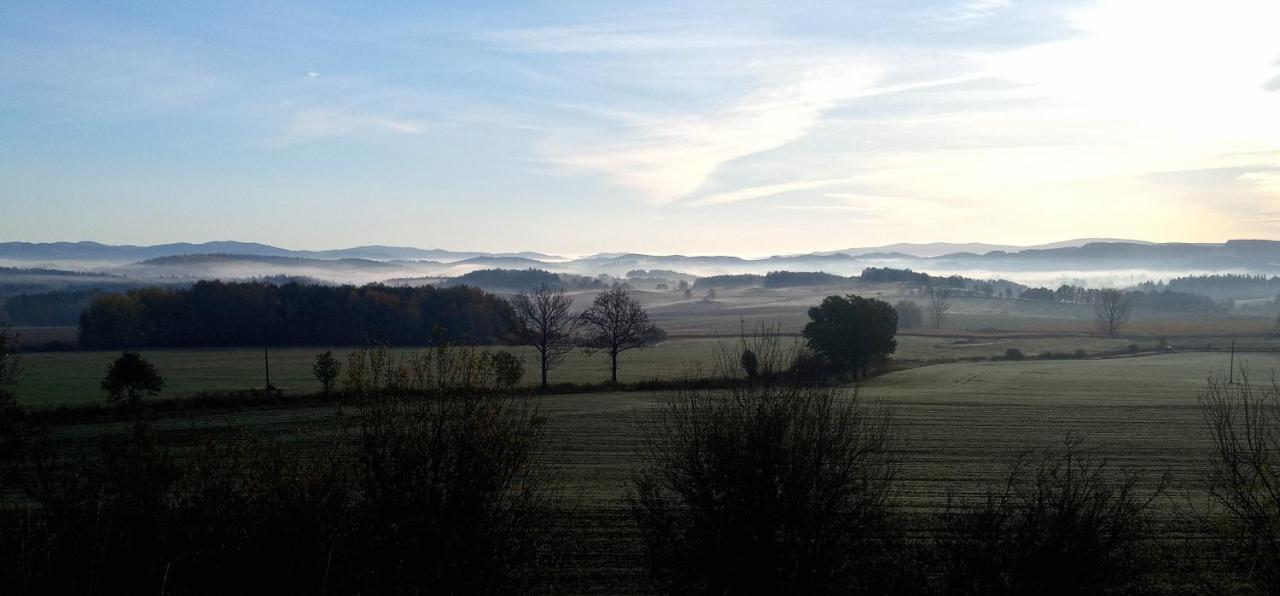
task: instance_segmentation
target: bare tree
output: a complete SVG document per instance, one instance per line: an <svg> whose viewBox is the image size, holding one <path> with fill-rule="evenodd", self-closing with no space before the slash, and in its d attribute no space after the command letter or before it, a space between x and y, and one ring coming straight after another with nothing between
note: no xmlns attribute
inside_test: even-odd
<svg viewBox="0 0 1280 596"><path fill-rule="evenodd" d="M1109 336L1115 336L1129 319L1132 309L1132 302L1129 296L1120 290L1112 289L1104 289L1099 292L1097 300L1094 304L1095 315L1099 328Z"/></svg>
<svg viewBox="0 0 1280 596"><path fill-rule="evenodd" d="M548 387L548 372L560 363L573 349L573 336L579 323L579 318L570 312L573 301L563 289L543 286L531 294L523 292L511 298L510 302L515 314L513 334L521 344L533 346L538 352L541 375L541 387Z"/></svg>
<svg viewBox="0 0 1280 596"><path fill-rule="evenodd" d="M590 308L581 315L582 322L589 327L588 344L593 347L607 352L611 360L611 382L617 383L617 364L618 356L621 352L642 346L659 336L661 332L650 320L644 308L622 286L616 286L598 295Z"/></svg>
<svg viewBox="0 0 1280 596"><path fill-rule="evenodd" d="M1201 412L1211 437L1213 450L1205 487L1208 498L1208 508L1193 513L1204 529L1216 534L1225 550L1224 559L1233 563L1248 583L1255 583L1261 594L1280 585L1280 383L1273 374L1270 382L1252 383L1246 370L1241 369L1238 382L1229 382L1212 376L1197 397Z"/></svg>
<svg viewBox="0 0 1280 596"><path fill-rule="evenodd" d="M948 288L939 287L931 282L926 288L926 290L929 300L930 311L933 316L935 329L941 328L947 313L950 309L950 299L952 295L952 290Z"/></svg>

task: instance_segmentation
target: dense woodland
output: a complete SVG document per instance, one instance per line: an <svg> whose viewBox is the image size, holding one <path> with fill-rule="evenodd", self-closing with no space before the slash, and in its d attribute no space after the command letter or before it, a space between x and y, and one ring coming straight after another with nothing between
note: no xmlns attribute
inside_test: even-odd
<svg viewBox="0 0 1280 596"><path fill-rule="evenodd" d="M1171 279L1166 283L1145 283L1140 288L1144 290L1168 290L1205 295L1219 300L1273 298L1280 294L1280 276L1269 277L1262 275L1239 275L1228 274L1224 275L1189 276Z"/></svg>
<svg viewBox="0 0 1280 596"><path fill-rule="evenodd" d="M694 284L694 289L717 288L726 289L763 286L764 276L753 274L727 274L725 275L715 275L698 278Z"/></svg>
<svg viewBox="0 0 1280 596"><path fill-rule="evenodd" d="M930 277L928 273L916 272L909 269L883 268L871 267L863 270L860 276L860 281L867 283L905 283L917 285L924 285L929 283Z"/></svg>
<svg viewBox="0 0 1280 596"><path fill-rule="evenodd" d="M812 286L846 285L850 282L849 278L822 272L806 272L774 271L764 275L763 286L767 288L784 288L789 287Z"/></svg>
<svg viewBox="0 0 1280 596"><path fill-rule="evenodd" d="M78 323L81 313L98 297L106 293L98 289L70 290L17 295L5 300L2 307L4 320L23 325L34 326L73 326Z"/></svg>
<svg viewBox="0 0 1280 596"><path fill-rule="evenodd" d="M508 269L487 269L473 271L447 281L450 286L468 286L491 290L528 291L535 290L542 286L553 287L561 287L561 280L557 275L543 270L530 268L522 270Z"/></svg>
<svg viewBox="0 0 1280 596"><path fill-rule="evenodd" d="M1230 309L1207 296L1177 291L1152 289L1148 291L1131 291L1125 293L1131 301L1136 312L1147 314L1171 314L1205 316L1220 316L1229 314ZM1043 288L1031 288L1022 293L1019 297L1026 300L1086 304L1096 303L1101 290L1065 284L1054 290ZM1155 288L1149 284L1147 288Z"/></svg>
<svg viewBox="0 0 1280 596"><path fill-rule="evenodd" d="M503 299L472 287L435 288L431 286L415 288L377 286L323 286L295 284L234 283L199 282L184 290L148 289L98 296L80 317L80 345L87 349L110 349L134 347L173 347L271 345L356 345L375 342L397 345L425 345L442 339L454 343L495 343L510 325L510 308Z"/></svg>

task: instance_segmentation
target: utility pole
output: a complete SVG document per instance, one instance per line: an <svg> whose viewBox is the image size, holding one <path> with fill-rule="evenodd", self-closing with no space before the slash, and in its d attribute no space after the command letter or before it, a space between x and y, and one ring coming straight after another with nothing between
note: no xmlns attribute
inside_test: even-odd
<svg viewBox="0 0 1280 596"><path fill-rule="evenodd" d="M272 318L271 307L269 296L264 293L263 298L263 323L262 327L263 337L264 370L266 383L265 388L269 393L273 388L270 379L269 347Z"/></svg>
<svg viewBox="0 0 1280 596"><path fill-rule="evenodd" d="M1234 368L1235 370L1234 361L1234 353L1235 341L1233 337L1230 346L1230 359L1229 378L1228 385L1234 384Z"/></svg>

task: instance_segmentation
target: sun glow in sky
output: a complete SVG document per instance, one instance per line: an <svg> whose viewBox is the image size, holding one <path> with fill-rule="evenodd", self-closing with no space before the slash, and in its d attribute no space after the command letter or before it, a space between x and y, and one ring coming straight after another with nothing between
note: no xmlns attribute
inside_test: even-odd
<svg viewBox="0 0 1280 596"><path fill-rule="evenodd" d="M332 3L5 3L0 14L0 240L91 240L134 244L232 239L308 249L383 243L474 250L535 250L575 254L603 251L764 255L902 242L971 241L1030 244L1083 236L1195 241L1280 237L1280 3L1274 0L1021 2L1014 0L963 0L946 2L769 3Z"/></svg>

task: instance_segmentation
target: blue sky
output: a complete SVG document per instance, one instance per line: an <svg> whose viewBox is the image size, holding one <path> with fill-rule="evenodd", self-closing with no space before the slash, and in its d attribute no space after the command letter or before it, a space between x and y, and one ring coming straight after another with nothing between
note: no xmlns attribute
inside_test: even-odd
<svg viewBox="0 0 1280 596"><path fill-rule="evenodd" d="M232 239L303 248L388 244L475 250L533 250L577 254L604 251L773 254L912 241L1040 242L1091 236L1198 241L1280 236L1280 8L1275 0L1202 2L961 0L949 2L537 3L326 3L16 2L0 7L0 240L91 240L136 244Z"/></svg>

